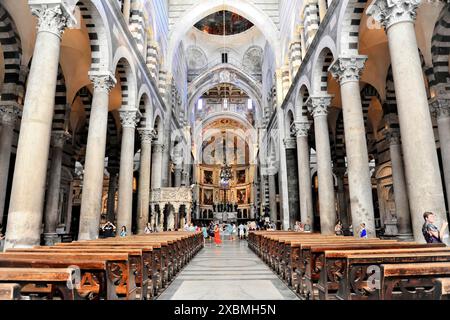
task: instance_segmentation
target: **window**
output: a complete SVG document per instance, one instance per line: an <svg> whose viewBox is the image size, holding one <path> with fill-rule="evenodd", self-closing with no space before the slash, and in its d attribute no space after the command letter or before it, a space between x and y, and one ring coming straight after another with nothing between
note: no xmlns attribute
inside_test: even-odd
<svg viewBox="0 0 450 320"><path fill-rule="evenodd" d="M252 99L248 99L247 106L248 110L252 110L253 108L253 106Z"/></svg>
<svg viewBox="0 0 450 320"><path fill-rule="evenodd" d="M228 63L228 53L222 53L222 63Z"/></svg>
<svg viewBox="0 0 450 320"><path fill-rule="evenodd" d="M223 107L224 109L228 109L228 98L224 98L223 101Z"/></svg>
<svg viewBox="0 0 450 320"><path fill-rule="evenodd" d="M198 110L202 110L203 108L203 100L201 99L199 99L197 104L197 108Z"/></svg>

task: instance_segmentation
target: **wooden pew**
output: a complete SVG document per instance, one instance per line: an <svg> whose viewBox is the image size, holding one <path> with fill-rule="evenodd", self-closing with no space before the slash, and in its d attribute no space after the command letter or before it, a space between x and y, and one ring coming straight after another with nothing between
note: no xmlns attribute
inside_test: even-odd
<svg viewBox="0 0 450 320"><path fill-rule="evenodd" d="M315 286L318 291L318 298L322 300L336 299L335 295L339 287L339 280L342 275L345 262L345 257L349 254L358 254L377 253L381 254L390 252L403 253L428 252L448 252L450 248L446 248L445 244L420 244L413 242L399 242L388 245L380 244L367 247L361 246L355 246L351 249L340 246L332 245L318 246L311 249L311 267L320 272L318 282Z"/></svg>
<svg viewBox="0 0 450 320"><path fill-rule="evenodd" d="M81 298L78 294L76 287L75 269L69 268L50 268L46 269L28 268L0 268L0 283L12 283L18 285L19 291L24 296L28 293L42 293L44 298L51 299L56 295L60 297L63 300L80 300Z"/></svg>
<svg viewBox="0 0 450 320"><path fill-rule="evenodd" d="M138 296L145 300L149 298L148 288L153 289L150 283L149 276L152 272L148 270L148 266L145 262L145 259L150 259L146 257L148 254L148 250L144 250L140 248L134 248L126 247L122 248L114 247L100 247L94 246L92 247L83 247L79 248L75 247L36 247L29 249L10 249L6 252L13 253L21 252L26 253L34 252L41 253L46 253L50 254L55 253L81 254L86 253L92 254L97 253L101 254L118 253L125 253L129 255L129 262L135 276L135 282L137 289Z"/></svg>
<svg viewBox="0 0 450 320"><path fill-rule="evenodd" d="M13 283L0 283L0 301L9 300L21 300L20 288L19 284Z"/></svg>
<svg viewBox="0 0 450 320"><path fill-rule="evenodd" d="M336 297L341 300L365 300L372 299L374 295L366 288L370 287L370 282L373 278L372 270L380 270L382 265L395 264L427 264L439 262L450 262L450 251L438 252L429 252L399 253L394 250L388 253L349 254L345 256L345 262L342 268L343 273L339 280L339 288L337 292Z"/></svg>
<svg viewBox="0 0 450 320"><path fill-rule="evenodd" d="M379 286L374 286L368 289L369 299L386 300L439 300L448 298L448 292L443 284L447 284L450 278L440 279L436 277L450 277L450 262L437 262L433 263L392 264L381 265Z"/></svg>
<svg viewBox="0 0 450 320"><path fill-rule="evenodd" d="M88 297L93 295L108 300L115 300L120 298L130 300L135 299L136 289L134 277L134 273L129 262L129 255L124 253L108 254L85 254L51 253L47 254L43 253L13 253L9 252L0 254L0 267L50 268L59 268L76 267L80 269L81 273L81 287L78 291L84 297Z"/></svg>
<svg viewBox="0 0 450 320"><path fill-rule="evenodd" d="M448 278L438 278L434 280L436 280L437 288L441 294L441 300L450 300L450 277Z"/></svg>

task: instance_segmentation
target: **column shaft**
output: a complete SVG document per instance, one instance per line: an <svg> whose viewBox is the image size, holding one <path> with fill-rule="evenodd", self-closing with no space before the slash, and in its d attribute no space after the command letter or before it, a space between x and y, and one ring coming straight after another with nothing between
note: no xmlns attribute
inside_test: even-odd
<svg viewBox="0 0 450 320"><path fill-rule="evenodd" d="M270 216L271 222L273 222L277 223L278 219L277 211L276 190L276 183L275 176L274 174L270 174L268 175L269 187L269 196L270 212Z"/></svg>
<svg viewBox="0 0 450 320"><path fill-rule="evenodd" d="M2 124L0 134L0 226L3 220L5 208L5 203L6 195L10 164L12 147L13 140L14 134L14 128L17 118L18 112L18 108L13 108L8 107L4 108L1 108L0 111L2 118Z"/></svg>
<svg viewBox="0 0 450 320"><path fill-rule="evenodd" d="M121 155L120 160L119 183L118 216L117 221L117 227L121 228L122 226L126 227L129 234L131 234L132 226L132 210L133 188L134 149L135 141L135 126L138 119L136 110L129 111L125 110L120 112L122 123L122 134Z"/></svg>
<svg viewBox="0 0 450 320"><path fill-rule="evenodd" d="M104 168L105 153L107 136L107 126L109 99L109 91L115 83L115 79L109 74L105 74L91 77L94 83L94 91L89 124L88 138L86 152L81 207L79 233L78 240L90 240L98 238L101 209L101 205L103 188Z"/></svg>
<svg viewBox="0 0 450 320"><path fill-rule="evenodd" d="M108 190L107 209L107 220L113 223L115 223L115 215L116 209L115 207L116 201L115 197L117 189L117 171L115 170L109 170L109 175L110 173L109 180Z"/></svg>
<svg viewBox="0 0 450 320"><path fill-rule="evenodd" d="M309 128L309 124L305 123L302 127L297 127L297 149L299 181L300 209L301 222L310 226L312 231L314 224L314 218L312 194L311 172L310 165L310 156L307 132Z"/></svg>
<svg viewBox="0 0 450 320"><path fill-rule="evenodd" d="M144 233L145 228L149 220L149 208L150 194L151 160L151 140L153 136L150 130L140 130L141 138L141 150L140 167L138 197L138 206L137 210L138 214L138 233L140 234Z"/></svg>
<svg viewBox="0 0 450 320"><path fill-rule="evenodd" d="M61 35L68 21L68 17L60 5L45 7L38 5L32 8L33 13L39 17L38 29L32 63L28 80L16 158L16 162L11 194L5 248L18 247L26 247L39 245L41 232L45 187L51 128L54 110L54 105L60 48Z"/></svg>
<svg viewBox="0 0 450 320"><path fill-rule="evenodd" d="M414 25L417 9L422 1L416 0L402 1L401 6L396 2L384 0L375 0L368 8L366 12L384 25L388 38L400 126L405 169L415 242L425 242L422 232L422 226L424 222L423 213L427 211L433 212L436 216L436 225L440 227L447 220L442 186L433 130L424 83L422 67L417 43Z"/></svg>

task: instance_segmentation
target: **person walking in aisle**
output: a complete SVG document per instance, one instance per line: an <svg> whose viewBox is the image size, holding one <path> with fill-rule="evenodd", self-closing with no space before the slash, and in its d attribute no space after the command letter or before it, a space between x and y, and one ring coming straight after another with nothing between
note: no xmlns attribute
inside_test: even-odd
<svg viewBox="0 0 450 320"><path fill-rule="evenodd" d="M216 247L219 247L222 242L220 234L220 229L218 224L217 223L214 229L214 241L216 245Z"/></svg>

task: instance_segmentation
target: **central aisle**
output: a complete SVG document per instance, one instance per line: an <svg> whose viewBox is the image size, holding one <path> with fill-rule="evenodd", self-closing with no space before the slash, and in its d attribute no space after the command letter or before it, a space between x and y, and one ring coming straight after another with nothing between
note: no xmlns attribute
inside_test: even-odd
<svg viewBox="0 0 450 320"><path fill-rule="evenodd" d="M160 296L158 300L298 300L297 296L248 248L247 241L224 241L220 248L207 241L205 246Z"/></svg>

